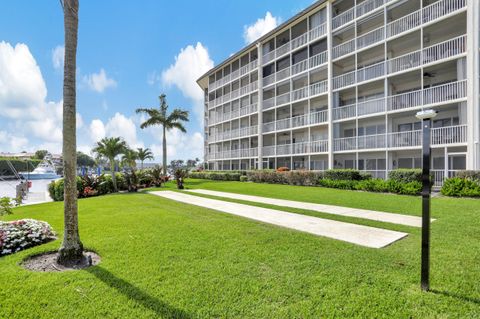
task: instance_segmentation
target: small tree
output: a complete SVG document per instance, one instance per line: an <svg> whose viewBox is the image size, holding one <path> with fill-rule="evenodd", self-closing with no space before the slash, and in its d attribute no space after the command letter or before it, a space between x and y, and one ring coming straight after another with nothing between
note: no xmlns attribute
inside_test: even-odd
<svg viewBox="0 0 480 319"><path fill-rule="evenodd" d="M154 158L153 154L149 148L144 148L146 149L141 148L137 148L138 159L141 161L141 168L143 171L144 165L144 161L147 160L154 160Z"/></svg>
<svg viewBox="0 0 480 319"><path fill-rule="evenodd" d="M174 176L176 181L177 187L177 189L184 189L184 183L185 177L186 179L188 175L188 171L186 169L180 168L176 168L174 172Z"/></svg>
<svg viewBox="0 0 480 319"><path fill-rule="evenodd" d="M119 191L118 190L116 181L115 170L115 158L120 155L124 153L127 147L126 142L119 137L114 137L110 138L104 138L100 141L97 144L92 151L98 155L107 158L110 164L110 168L112 176L112 180L115 192Z"/></svg>
<svg viewBox="0 0 480 319"><path fill-rule="evenodd" d="M163 170L164 174L167 174L167 151L166 132L172 129L176 128L185 133L186 131L183 123L189 121L189 112L178 108L173 110L170 114L167 113L168 105L166 100L166 96L167 95L163 94L159 97L160 101L160 109L152 108L139 108L135 111L138 113L143 113L148 115L149 117L145 122L140 125L141 129L143 129L152 126L161 125L163 129L163 141L162 145L163 157Z"/></svg>
<svg viewBox="0 0 480 319"><path fill-rule="evenodd" d="M48 153L48 151L46 150L38 150L35 152L35 156L34 156L36 159L43 160Z"/></svg>
<svg viewBox="0 0 480 319"><path fill-rule="evenodd" d="M11 198L7 197L1 197L0 200L0 217L4 215L14 214L13 213L14 202Z"/></svg>
<svg viewBox="0 0 480 319"><path fill-rule="evenodd" d="M126 148L123 153L122 159L121 161L122 165L127 167L131 169L133 171L136 167L136 161L139 157L137 152L129 148Z"/></svg>

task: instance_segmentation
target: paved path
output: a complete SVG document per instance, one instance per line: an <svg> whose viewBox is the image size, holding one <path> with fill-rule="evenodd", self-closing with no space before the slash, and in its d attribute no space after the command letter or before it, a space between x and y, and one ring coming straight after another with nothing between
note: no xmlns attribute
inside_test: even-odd
<svg viewBox="0 0 480 319"><path fill-rule="evenodd" d="M354 217L372 220L416 227L421 227L421 217L398 214L376 211L352 208L337 206L311 203L262 197L232 193L214 191L199 189L189 190L189 192L234 199L273 205L279 206L296 208L326 213L330 214Z"/></svg>
<svg viewBox="0 0 480 319"><path fill-rule="evenodd" d="M406 236L407 233L400 232L336 221L304 215L291 213L277 210L248 205L201 197L184 193L169 191L158 191L150 193L158 196L184 203L207 208L263 222L309 233L372 248L382 248Z"/></svg>

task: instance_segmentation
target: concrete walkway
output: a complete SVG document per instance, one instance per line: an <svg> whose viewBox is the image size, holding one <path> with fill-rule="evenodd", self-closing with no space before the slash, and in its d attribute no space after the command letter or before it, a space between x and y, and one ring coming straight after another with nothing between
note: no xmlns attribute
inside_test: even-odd
<svg viewBox="0 0 480 319"><path fill-rule="evenodd" d="M382 248L406 236L406 233L388 230L342 222L276 210L213 199L206 198L179 192L167 191L158 191L151 194L175 201L211 209L263 222L309 233L372 248Z"/></svg>
<svg viewBox="0 0 480 319"><path fill-rule="evenodd" d="M422 222L420 217L369 210L360 209L337 206L311 203L262 197L258 196L245 195L233 193L222 192L199 189L189 190L189 192L234 199L260 203L308 210L321 212L330 214L354 217L378 221L391 223L409 226L420 227Z"/></svg>

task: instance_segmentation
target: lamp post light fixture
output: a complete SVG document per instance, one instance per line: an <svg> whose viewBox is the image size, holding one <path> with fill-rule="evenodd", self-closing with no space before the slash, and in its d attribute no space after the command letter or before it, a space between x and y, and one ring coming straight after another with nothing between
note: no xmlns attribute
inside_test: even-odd
<svg viewBox="0 0 480 319"><path fill-rule="evenodd" d="M430 246L430 202L431 188L430 173L431 151L430 143L431 123L431 119L437 115L437 111L429 109L430 110L423 110L417 113L416 117L422 121L422 193L421 191L422 199L422 231L421 254L421 288L424 292L429 290Z"/></svg>

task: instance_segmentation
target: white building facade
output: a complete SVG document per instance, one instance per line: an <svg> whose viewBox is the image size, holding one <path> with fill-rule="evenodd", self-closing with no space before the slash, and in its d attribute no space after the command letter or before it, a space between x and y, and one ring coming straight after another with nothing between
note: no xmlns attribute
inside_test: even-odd
<svg viewBox="0 0 480 319"><path fill-rule="evenodd" d="M330 1L320 0L214 68L199 79L198 83L205 92L205 160L209 170L228 170L287 167L291 169L324 170L334 168L353 168L370 172L373 176L385 178L390 170L400 168L421 168L422 127L414 115L421 109L433 109L439 112L433 121L431 134L432 152L432 166L437 184L459 170L480 168L479 135L480 126L479 109L479 17L480 4L478 0L349 0Z"/></svg>

